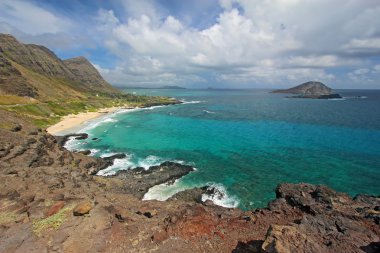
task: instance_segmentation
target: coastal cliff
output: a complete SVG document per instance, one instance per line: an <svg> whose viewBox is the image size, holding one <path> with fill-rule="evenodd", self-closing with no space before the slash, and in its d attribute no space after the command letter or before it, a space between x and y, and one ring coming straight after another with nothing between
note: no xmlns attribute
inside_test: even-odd
<svg viewBox="0 0 380 253"><path fill-rule="evenodd" d="M341 98L340 94L333 93L333 90L322 83L320 82L311 81L304 83L294 87L287 89L278 90L274 90L273 93L295 94L294 98L313 98L322 99L337 98Z"/></svg>
<svg viewBox="0 0 380 253"><path fill-rule="evenodd" d="M168 162L147 170L137 169L119 173L111 177L95 176L97 171L110 165L117 156L108 159L90 157L83 154L70 152L61 146L64 142L33 126L22 118L1 114L0 120L7 118L12 126L10 130L0 129L0 246L0 252L188 252L378 252L380 232L380 198L375 196L359 195L354 198L323 186L304 184L280 184L276 190L276 199L269 203L267 208L245 211L217 206L210 201L202 202L202 194L218 194L214 189L206 188L189 190L177 194L166 202L154 201L141 201L142 197L149 187L166 182L171 182L177 178L192 172L192 167ZM87 138L87 135L79 135L75 138Z"/></svg>

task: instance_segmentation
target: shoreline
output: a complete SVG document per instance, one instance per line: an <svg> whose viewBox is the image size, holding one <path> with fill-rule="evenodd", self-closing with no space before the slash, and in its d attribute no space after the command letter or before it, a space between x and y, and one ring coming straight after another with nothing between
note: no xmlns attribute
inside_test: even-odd
<svg viewBox="0 0 380 253"><path fill-rule="evenodd" d="M115 113L120 110L124 110L126 112L131 111L137 109L152 108L158 106L165 106L178 104L182 104L182 101L176 101L172 103L155 104L139 106L133 107L123 106L102 108L97 111L93 112L83 112L76 114L70 114L62 117L59 122L53 125L46 128L46 131L50 134L54 136L61 136L69 134L73 134L79 129L90 121L97 119L101 117Z"/></svg>
<svg viewBox="0 0 380 253"><path fill-rule="evenodd" d="M83 112L76 114L70 114L63 117L61 119L59 122L45 129L50 134L56 136L62 135L70 133L74 133L72 132L66 132L72 129L75 129L84 125L89 121L92 120L111 114L121 109L124 109L124 107L111 107L107 108L103 108L95 112Z"/></svg>
<svg viewBox="0 0 380 253"><path fill-rule="evenodd" d="M364 194L353 197L322 185L300 184L281 184L277 186L275 193L276 198L269 202L266 207L247 210L217 206L212 201L201 199L204 193L219 196L218 189L208 188L194 188L177 193L164 202L152 200L142 201L141 196L151 185L165 181L172 181L191 170L189 166L167 162L163 163L149 171L143 169L123 171L112 177L94 176L96 169L122 156L118 155L106 158L98 158L68 151L60 146L56 138L23 122L16 130L2 130L3 148L0 153L1 174L0 179L4 183L0 185L0 226L0 252L27 252L33 249L38 252L56 249L63 252L101 251L112 252L123 250L127 252L177 252L179 248L184 252L265 252L299 252L359 252L365 249L369 252L377 252L380 234L379 197Z"/></svg>

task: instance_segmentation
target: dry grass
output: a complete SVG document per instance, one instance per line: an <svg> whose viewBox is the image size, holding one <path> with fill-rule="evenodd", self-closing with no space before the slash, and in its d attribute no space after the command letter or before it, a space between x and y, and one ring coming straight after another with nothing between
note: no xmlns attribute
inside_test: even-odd
<svg viewBox="0 0 380 253"><path fill-rule="evenodd" d="M6 224L11 222L15 222L18 216L17 215L15 212L0 212L0 224Z"/></svg>
<svg viewBox="0 0 380 253"><path fill-rule="evenodd" d="M39 102L35 99L26 97L22 97L13 95L0 95L0 105L6 105L23 104L31 104Z"/></svg>
<svg viewBox="0 0 380 253"><path fill-rule="evenodd" d="M57 230L66 220L69 214L70 214L74 207L74 205L70 205L61 209L60 211L53 215L43 219L33 221L33 232L38 236L40 236L44 231L49 230Z"/></svg>

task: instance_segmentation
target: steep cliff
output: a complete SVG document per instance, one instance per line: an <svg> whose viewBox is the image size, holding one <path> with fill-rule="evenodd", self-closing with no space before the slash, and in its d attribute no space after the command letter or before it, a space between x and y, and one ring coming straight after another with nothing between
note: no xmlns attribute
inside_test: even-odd
<svg viewBox="0 0 380 253"><path fill-rule="evenodd" d="M0 93L21 96L35 97L41 100L51 100L67 98L80 98L95 93L110 94L119 93L119 91L106 82L88 60L83 57L75 58L63 61L47 48L39 45L23 44L16 40L13 36L5 34L0 34Z"/></svg>
<svg viewBox="0 0 380 253"><path fill-rule="evenodd" d="M90 88L92 90L96 90L112 92L117 92L116 88L112 87L110 84L105 81L95 67L84 57L80 56L80 57L71 58L63 61L64 63L71 71L75 76L75 80L86 88Z"/></svg>

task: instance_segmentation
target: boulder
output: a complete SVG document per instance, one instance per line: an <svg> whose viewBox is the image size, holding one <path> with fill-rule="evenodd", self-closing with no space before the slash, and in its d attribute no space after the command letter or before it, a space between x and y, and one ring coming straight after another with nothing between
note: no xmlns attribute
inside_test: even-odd
<svg viewBox="0 0 380 253"><path fill-rule="evenodd" d="M207 187L201 187L203 188L198 188L188 189L177 193L168 199L170 201L175 201L180 200L186 202L191 202L202 203L202 195L207 192Z"/></svg>
<svg viewBox="0 0 380 253"><path fill-rule="evenodd" d="M77 152L84 155L90 155L91 153L91 151L89 150L85 150Z"/></svg>
<svg viewBox="0 0 380 253"><path fill-rule="evenodd" d="M92 202L88 201L83 201L75 206L73 210L73 215L76 216L81 216L89 213L93 206Z"/></svg>

